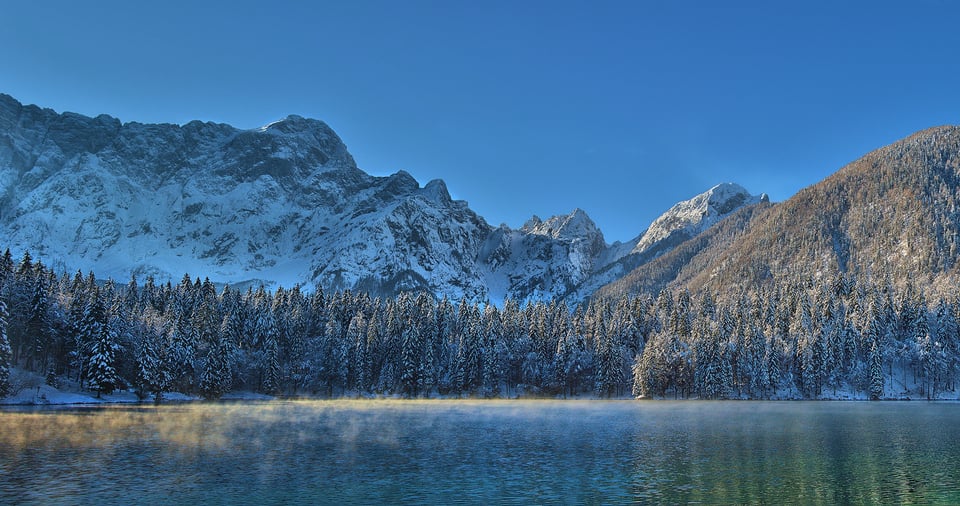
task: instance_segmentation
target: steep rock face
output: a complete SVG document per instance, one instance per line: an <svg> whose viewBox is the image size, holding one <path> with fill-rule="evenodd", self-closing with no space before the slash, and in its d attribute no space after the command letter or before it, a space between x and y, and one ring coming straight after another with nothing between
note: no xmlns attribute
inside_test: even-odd
<svg viewBox="0 0 960 506"><path fill-rule="evenodd" d="M739 210L770 201L765 195L754 196L738 184L724 183L674 206L656 219L642 235L626 243L605 244L602 233L583 211L578 208L568 215L554 216L544 221L535 216L517 231L502 226L489 237L481 253L481 259L489 268L487 284L494 299L502 295L521 299L525 297L544 298L557 297L576 302L590 297L601 287L614 282L699 236Z"/></svg>
<svg viewBox="0 0 960 506"><path fill-rule="evenodd" d="M492 300L501 300L505 297L517 299L565 297L594 271L607 248L602 233L584 211L576 209L568 215L557 215L543 221L536 215L517 231L502 226L489 236L480 253L479 260L486 270L486 278Z"/></svg>

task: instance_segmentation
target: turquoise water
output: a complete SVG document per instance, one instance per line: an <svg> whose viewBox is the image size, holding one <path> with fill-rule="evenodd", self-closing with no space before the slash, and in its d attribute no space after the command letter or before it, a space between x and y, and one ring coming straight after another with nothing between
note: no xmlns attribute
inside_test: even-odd
<svg viewBox="0 0 960 506"><path fill-rule="evenodd" d="M764 503L768 504L909 503L960 504L960 403L782 402L488 401L312 401L57 409L4 409L0 413L0 504L396 504L473 504Z"/></svg>

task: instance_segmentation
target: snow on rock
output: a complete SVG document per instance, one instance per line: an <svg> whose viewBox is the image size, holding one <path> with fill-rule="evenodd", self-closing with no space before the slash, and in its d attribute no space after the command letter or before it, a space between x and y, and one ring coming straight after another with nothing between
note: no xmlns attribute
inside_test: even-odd
<svg viewBox="0 0 960 506"><path fill-rule="evenodd" d="M732 183L722 183L707 191L688 200L677 203L663 214L653 221L632 250L633 253L642 253L658 249L668 250L672 247L704 231L734 211L746 205L758 203L766 196L753 196L742 186Z"/></svg>
<svg viewBox="0 0 960 506"><path fill-rule="evenodd" d="M544 221L535 215L519 231L503 226L490 235L481 251L480 259L487 267L486 277L491 299L498 302L507 297L519 300L541 299L566 296L575 287L585 280L597 266L597 261L607 248L602 233L583 210L575 209L571 214L554 216Z"/></svg>

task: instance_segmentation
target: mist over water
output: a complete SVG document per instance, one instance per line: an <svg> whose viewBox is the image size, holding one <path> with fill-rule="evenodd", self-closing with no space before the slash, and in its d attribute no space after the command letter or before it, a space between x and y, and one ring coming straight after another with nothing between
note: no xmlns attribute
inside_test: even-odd
<svg viewBox="0 0 960 506"><path fill-rule="evenodd" d="M724 503L960 503L960 403L527 401L336 401L319 401L52 409L4 409L0 414L0 504L128 504L132 502L173 504L390 503L478 504L483 503L560 503L693 502Z"/></svg>

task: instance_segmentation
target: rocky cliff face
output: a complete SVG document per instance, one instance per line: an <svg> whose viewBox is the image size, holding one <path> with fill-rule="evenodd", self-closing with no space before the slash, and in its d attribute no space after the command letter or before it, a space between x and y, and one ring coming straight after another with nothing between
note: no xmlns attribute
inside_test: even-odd
<svg viewBox="0 0 960 506"><path fill-rule="evenodd" d="M584 211L576 209L568 215L553 216L544 221L535 215L519 230L502 227L492 232L485 243L478 258L485 271L485 277L492 299L501 300L506 297L522 299L564 297L568 295L597 269L607 248L602 233Z"/></svg>
<svg viewBox="0 0 960 506"><path fill-rule="evenodd" d="M105 114L94 118L26 105L0 94L0 228L7 246L18 253L28 249L38 259L59 269L93 271L99 276L124 280L132 276L177 280L186 273L225 283L301 284L329 289L358 289L388 296L402 290L424 289L456 298L492 299L589 296L591 288L623 269L624 258L641 259L651 251L663 252L682 238L697 234L730 210L754 200L740 187L723 189L658 221L632 245L607 245L599 229L582 210L544 220L535 217L518 230L491 227L464 202L452 200L442 180L422 186L404 171L388 177L373 177L358 168L341 139L325 123L293 115L255 130L242 130L226 125L195 121L184 125L124 123Z"/></svg>

